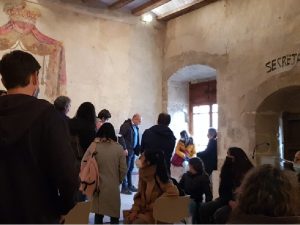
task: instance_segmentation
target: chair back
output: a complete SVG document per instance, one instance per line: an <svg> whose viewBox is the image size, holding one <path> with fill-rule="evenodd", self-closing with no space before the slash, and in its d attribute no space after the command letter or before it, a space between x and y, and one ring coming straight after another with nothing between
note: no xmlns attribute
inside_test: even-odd
<svg viewBox="0 0 300 225"><path fill-rule="evenodd" d="M66 215L65 220L65 224L88 224L89 222L89 215L91 206L91 202L87 201L88 202L80 202Z"/></svg>
<svg viewBox="0 0 300 225"><path fill-rule="evenodd" d="M178 196L174 197L170 196L171 197L161 197L157 199L154 203L153 208L153 216L155 220L155 222L174 223L179 222L190 216L189 212L190 196Z"/></svg>

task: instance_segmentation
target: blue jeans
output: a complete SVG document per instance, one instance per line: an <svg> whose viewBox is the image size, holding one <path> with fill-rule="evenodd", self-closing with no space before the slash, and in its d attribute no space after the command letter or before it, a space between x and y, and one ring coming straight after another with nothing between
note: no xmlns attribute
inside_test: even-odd
<svg viewBox="0 0 300 225"><path fill-rule="evenodd" d="M127 160L127 168L128 166L127 173L127 178L126 176L122 183L122 189L124 189L128 188L132 186L132 172L134 167L135 159L135 155L133 151L131 152L130 152L126 158Z"/></svg>

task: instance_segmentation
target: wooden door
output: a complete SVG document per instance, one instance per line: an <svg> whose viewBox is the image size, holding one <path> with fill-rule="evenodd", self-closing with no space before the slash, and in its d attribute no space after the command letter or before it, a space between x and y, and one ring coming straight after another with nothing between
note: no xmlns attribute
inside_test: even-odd
<svg viewBox="0 0 300 225"><path fill-rule="evenodd" d="M284 159L288 160L293 161L295 153L299 150L300 150L300 113L291 113L285 112L282 114L283 124L283 138L284 144L283 142L284 150Z"/></svg>

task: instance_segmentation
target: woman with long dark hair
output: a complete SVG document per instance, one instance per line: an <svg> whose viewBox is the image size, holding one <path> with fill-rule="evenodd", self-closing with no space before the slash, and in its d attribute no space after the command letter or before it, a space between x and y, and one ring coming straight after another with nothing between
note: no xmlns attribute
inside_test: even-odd
<svg viewBox="0 0 300 225"><path fill-rule="evenodd" d="M198 216L198 223L210 223L214 222L221 223L225 223L231 211L231 207L229 206L235 199L235 194L238 190L243 178L250 169L253 168L253 165L249 159L246 154L241 148L235 147L230 147L227 152L227 156L221 170L220 179L219 193L219 197L213 201L208 203L205 203L199 207Z"/></svg>
<svg viewBox="0 0 300 225"><path fill-rule="evenodd" d="M126 159L122 147L117 143L117 139L113 125L109 123L104 123L100 128L97 134L97 138L95 139L96 145L96 153L95 158L97 162L99 171L100 184L99 188L99 192L94 193L92 204L91 212L95 212L95 224L102 224L104 215L110 216L111 223L119 223L120 211L120 195L119 186L124 178L126 174L127 168L126 163ZM87 152L85 156L90 153Z"/></svg>
<svg viewBox="0 0 300 225"><path fill-rule="evenodd" d="M155 150L148 151L146 150L140 157L136 162L136 164L139 169L139 180L138 191L134 197L134 203L130 212L126 219L128 223L139 224L154 223L153 212L152 208L154 201L158 198L163 195L168 196L178 196L179 194L178 189L173 184L169 177L165 161L163 151L153 151Z"/></svg>
<svg viewBox="0 0 300 225"><path fill-rule="evenodd" d="M71 136L70 139L71 145L78 164L78 168L80 168L80 164L83 157L86 151L95 138L96 132L96 117L95 108L93 104L89 102L83 102L77 110L75 117L69 120L69 127ZM77 201L85 201L86 197L78 189Z"/></svg>
<svg viewBox="0 0 300 225"><path fill-rule="evenodd" d="M95 108L93 104L89 102L83 102L79 107L76 113L75 117L70 120L69 123L70 132L72 136L75 140L73 141L75 142L77 138L82 152L83 153L77 153L78 149L77 148L75 152L80 161L83 155L81 154L84 153L94 139L96 134L96 115ZM73 144L76 145L76 143Z"/></svg>

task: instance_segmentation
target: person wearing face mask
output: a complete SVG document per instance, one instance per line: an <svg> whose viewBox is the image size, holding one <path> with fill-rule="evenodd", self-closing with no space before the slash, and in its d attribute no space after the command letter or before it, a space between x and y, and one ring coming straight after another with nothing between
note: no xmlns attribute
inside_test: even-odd
<svg viewBox="0 0 300 225"><path fill-rule="evenodd" d="M139 179L138 190L134 197L134 203L126 216L124 214L125 222L135 224L152 224L155 222L153 216L153 204L158 197L165 196L178 196L179 192L177 188L170 179L168 174L163 152L159 151L152 150L150 151L145 151L136 162L136 165L139 169Z"/></svg>
<svg viewBox="0 0 300 225"><path fill-rule="evenodd" d="M75 195L79 186L79 167L76 167L76 161L70 145L68 131L66 122L49 102L35 97L38 92L39 86L38 74L40 66L36 59L30 54L26 52L15 50L3 56L0 62L0 73L2 77L2 82L7 91L7 95L0 97L0 145L1 155L0 162L1 168L0 173L1 181L0 192L3 193L0 203L0 223L13 224L32 223L30 224L55 223L62 222L64 217L75 204Z"/></svg>
<svg viewBox="0 0 300 225"><path fill-rule="evenodd" d="M248 171L253 168L253 165L249 159L246 154L241 148L235 147L231 147L228 149L227 156L221 170L220 176L219 197L213 201L206 203L204 203L199 207L197 221L202 224L213 223L226 223L226 222L231 211L231 207L235 206L235 201L236 195L242 182L243 178Z"/></svg>
<svg viewBox="0 0 300 225"><path fill-rule="evenodd" d="M187 167L187 163L188 159L194 157L196 153L196 151L193 142L193 138L189 137L187 131L184 130L180 132L180 139L177 144L175 150L175 152L171 160L171 176L178 182L179 182L182 176L186 171Z"/></svg>

